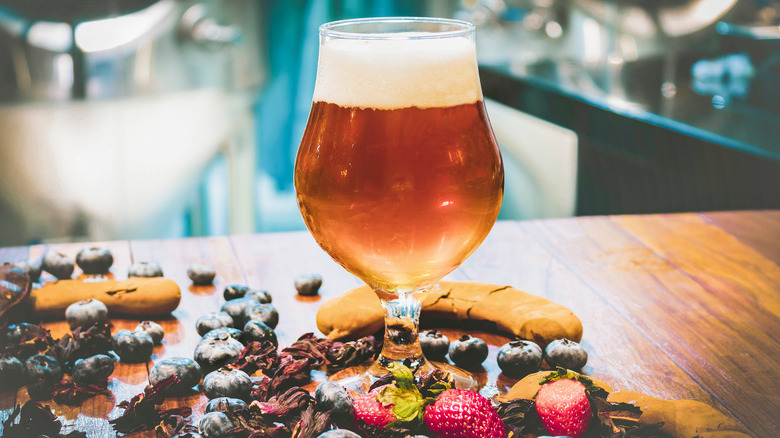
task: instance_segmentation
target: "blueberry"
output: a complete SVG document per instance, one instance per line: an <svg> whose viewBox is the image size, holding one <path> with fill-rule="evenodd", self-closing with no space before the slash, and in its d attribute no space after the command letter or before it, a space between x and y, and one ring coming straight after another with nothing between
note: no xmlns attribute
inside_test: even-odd
<svg viewBox="0 0 780 438"><path fill-rule="evenodd" d="M504 344L500 349L497 356L497 362L504 375L516 378L520 378L526 375L539 370L541 365L543 355L541 347L537 344L531 341L523 340L517 340Z"/></svg>
<svg viewBox="0 0 780 438"><path fill-rule="evenodd" d="M139 363L148 361L152 354L154 343L152 339L148 334L140 332L132 332L125 329L121 329L113 336L112 343L113 350L118 354L122 362L131 363Z"/></svg>
<svg viewBox="0 0 780 438"><path fill-rule="evenodd" d="M252 321L260 321L272 328L276 328L279 321L279 315L273 304L258 304L258 305L247 307L244 312L243 319L245 322Z"/></svg>
<svg viewBox="0 0 780 438"><path fill-rule="evenodd" d="M131 265L128 269L128 278L137 277L162 277L163 273L162 269L158 263L154 262L136 262Z"/></svg>
<svg viewBox="0 0 780 438"><path fill-rule="evenodd" d="M109 272L109 268L113 265L113 254L106 248L95 246L90 246L78 251L76 258L76 264L81 268L84 273L89 275L98 274L104 274Z"/></svg>
<svg viewBox="0 0 780 438"><path fill-rule="evenodd" d="M151 321L143 321L135 328L134 332L142 332L147 334L152 338L154 345L160 345L164 337L164 329L160 325L155 322Z"/></svg>
<svg viewBox="0 0 780 438"><path fill-rule="evenodd" d="M154 385L168 377L174 375L178 377L180 382L168 389L168 394L180 394L185 393L200 382L202 375L200 366L193 359L181 357L172 357L159 360L154 364L149 373L149 380L150 384Z"/></svg>
<svg viewBox="0 0 780 438"><path fill-rule="evenodd" d="M450 342L447 337L435 330L428 330L420 333L420 342L424 354L428 359L443 361L448 352L450 346Z"/></svg>
<svg viewBox="0 0 780 438"><path fill-rule="evenodd" d="M209 372L227 364L234 362L239 356L244 347L242 343L227 336L217 338L202 340L196 347L194 353L194 358L204 372Z"/></svg>
<svg viewBox="0 0 780 438"><path fill-rule="evenodd" d="M254 299L258 301L259 303L263 304L272 303L272 298L271 294L267 291L259 289L251 289L244 297L249 297Z"/></svg>
<svg viewBox="0 0 780 438"><path fill-rule="evenodd" d="M31 282L38 282L42 271L42 264L41 260L30 259L17 262L13 265L25 271L30 279Z"/></svg>
<svg viewBox="0 0 780 438"><path fill-rule="evenodd" d="M449 358L458 366L468 369L479 367L488 355L488 347L484 340L469 335L465 335L460 338L452 342L449 348Z"/></svg>
<svg viewBox="0 0 780 438"><path fill-rule="evenodd" d="M183 432L185 433L178 434L173 436L172 438L203 438L203 437L200 433L196 432Z"/></svg>
<svg viewBox="0 0 780 438"><path fill-rule="evenodd" d="M229 436L226 432L235 427L229 418L223 412L209 412L201 417L198 427L199 433L205 438L221 438Z"/></svg>
<svg viewBox="0 0 780 438"><path fill-rule="evenodd" d="M23 363L17 358L10 355L2 355L0 358L0 391L6 391L15 390L24 383L24 372Z"/></svg>
<svg viewBox="0 0 780 438"><path fill-rule="evenodd" d="M242 335L242 341L246 344L253 342L271 341L276 346L278 346L278 342L276 334L272 328L260 321L248 321L244 327Z"/></svg>
<svg viewBox="0 0 780 438"><path fill-rule="evenodd" d="M352 398L344 387L338 383L333 381L324 381L316 387L315 395L315 399L320 410L324 411L328 411L332 413L332 420L336 425L349 426L354 420L355 412Z"/></svg>
<svg viewBox="0 0 780 438"><path fill-rule="evenodd" d="M214 329L204 334L202 340L212 339L216 338L229 337L241 342L242 331L239 329L231 327L219 327L221 328Z"/></svg>
<svg viewBox="0 0 780 438"><path fill-rule="evenodd" d="M215 329L225 327L234 327L234 319L228 314L224 312L211 312L200 317L196 322L196 327L198 334L202 336Z"/></svg>
<svg viewBox="0 0 780 438"><path fill-rule="evenodd" d="M572 370L579 370L583 368L587 362L588 356L587 352L579 343L565 339L559 339L553 341L546 347L545 356L547 362L552 368L561 367Z"/></svg>
<svg viewBox="0 0 780 438"><path fill-rule="evenodd" d="M4 346L7 345L13 345L18 344L24 340L30 340L41 334L41 327L35 324L23 322L24 323L14 324L8 326L0 332L0 345Z"/></svg>
<svg viewBox="0 0 780 438"><path fill-rule="evenodd" d="M240 285L228 285L223 292L223 296L226 301L238 298L244 297L249 290L248 286Z"/></svg>
<svg viewBox="0 0 780 438"><path fill-rule="evenodd" d="M44 400L50 397L55 384L60 382L63 376L63 371L57 360L52 357L41 354L36 354L27 359L24 364L24 380L31 399L36 400Z"/></svg>
<svg viewBox="0 0 780 438"><path fill-rule="evenodd" d="M295 278L295 288L300 295L305 296L313 296L317 294L322 284L323 279L321 275L317 274L307 274L305 275L301 275Z"/></svg>
<svg viewBox="0 0 780 438"><path fill-rule="evenodd" d="M216 272L213 267L206 265L194 263L190 264L187 270L187 276L192 280L193 284L198 285L207 285L212 283L216 275Z"/></svg>
<svg viewBox="0 0 780 438"><path fill-rule="evenodd" d="M58 279L70 279L73 273L75 266L73 260L64 254L54 251L48 251L44 256L42 260L42 269L56 277Z"/></svg>
<svg viewBox="0 0 780 438"><path fill-rule="evenodd" d="M105 304L96 299L92 298L76 302L68 306L65 312L66 319L71 330L74 330L78 327L88 328L97 323L102 322L106 322L108 318L108 310Z"/></svg>
<svg viewBox="0 0 780 438"><path fill-rule="evenodd" d="M253 383L248 374L243 371L226 367L222 367L206 375L203 380L202 387L203 391L207 398L212 399L220 397L224 397L237 398L243 400L248 400Z"/></svg>
<svg viewBox="0 0 780 438"><path fill-rule="evenodd" d="M324 432L316 437L319 438L361 438L361 436L356 433L346 429L332 429Z"/></svg>
<svg viewBox="0 0 780 438"><path fill-rule="evenodd" d="M220 397L209 400L205 408L205 413L212 412L220 412L233 413L249 409L247 403L241 399L228 397Z"/></svg>
<svg viewBox="0 0 780 438"><path fill-rule="evenodd" d="M245 297L227 301L222 305L220 310L228 314L232 317L236 327L242 327L246 322L244 319L244 313L247 308L262 304L254 298L245 296Z"/></svg>
<svg viewBox="0 0 780 438"><path fill-rule="evenodd" d="M89 384L97 384L108 378L114 372L114 359L108 355L102 354L98 354L87 358L79 359L74 363L72 373L73 380L78 383Z"/></svg>

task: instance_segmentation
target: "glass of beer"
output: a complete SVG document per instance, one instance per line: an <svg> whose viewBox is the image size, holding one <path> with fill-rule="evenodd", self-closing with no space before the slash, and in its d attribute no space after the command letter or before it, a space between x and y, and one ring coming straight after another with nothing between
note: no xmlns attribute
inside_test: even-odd
<svg viewBox="0 0 780 438"><path fill-rule="evenodd" d="M418 325L422 299L446 275L455 269L479 246L494 225L502 202L504 178L502 159L485 110L478 74L473 25L464 21L432 18L372 18L332 22L321 26L317 76L311 111L297 156L294 177L298 204L306 225L319 245L336 261L375 290L386 312L384 344L377 361L359 375L364 387L386 373L388 364L399 361L426 373L435 367L424 358L418 337ZM435 364L459 375L458 386L475 386L475 380L466 372L444 364Z"/></svg>

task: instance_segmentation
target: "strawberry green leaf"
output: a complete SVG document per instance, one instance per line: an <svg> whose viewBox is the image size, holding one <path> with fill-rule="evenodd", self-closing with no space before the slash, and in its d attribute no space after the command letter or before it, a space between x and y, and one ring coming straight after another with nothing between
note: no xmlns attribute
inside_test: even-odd
<svg viewBox="0 0 780 438"><path fill-rule="evenodd" d="M402 364L398 363L391 363L388 367L388 369L392 374L396 382L396 384L399 388L408 389L415 387L414 382L414 375L411 369Z"/></svg>
<svg viewBox="0 0 780 438"><path fill-rule="evenodd" d="M422 421L424 412L424 408L427 402L421 395L416 387L408 388L401 388L394 386L385 386L377 395L377 400L385 406L393 406L393 412L397 419L394 423L398 425L405 423Z"/></svg>
<svg viewBox="0 0 780 438"><path fill-rule="evenodd" d="M557 369L545 377L540 382L540 386L553 381L565 379L576 380L583 384L588 392L593 396L606 399L608 392L594 383L592 379L586 376L558 366Z"/></svg>

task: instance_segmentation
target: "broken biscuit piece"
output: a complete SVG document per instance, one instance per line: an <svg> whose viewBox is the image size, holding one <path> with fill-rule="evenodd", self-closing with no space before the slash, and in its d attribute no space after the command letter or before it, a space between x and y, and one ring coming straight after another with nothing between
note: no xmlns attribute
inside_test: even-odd
<svg viewBox="0 0 780 438"><path fill-rule="evenodd" d="M552 340L564 338L578 342L582 339L582 325L580 320L567 308L542 297L536 296L508 286L471 282L440 282L439 287L429 293L422 305L421 319L440 318L491 322L497 331L503 332L525 339L532 340L544 348ZM354 339L375 333L383 328L384 313L377 295L367 285L349 291L322 304L317 313L317 325L320 331L330 339Z"/></svg>

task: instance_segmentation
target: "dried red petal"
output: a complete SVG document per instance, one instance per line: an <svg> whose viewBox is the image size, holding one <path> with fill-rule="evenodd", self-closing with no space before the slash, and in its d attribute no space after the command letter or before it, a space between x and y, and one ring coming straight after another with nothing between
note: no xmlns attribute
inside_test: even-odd
<svg viewBox="0 0 780 438"><path fill-rule="evenodd" d="M56 402L68 405L77 405L88 399L101 394L111 395L110 391L107 389L108 379L98 384L83 384L77 383L70 379L62 379L55 387L53 393L53 398Z"/></svg>

